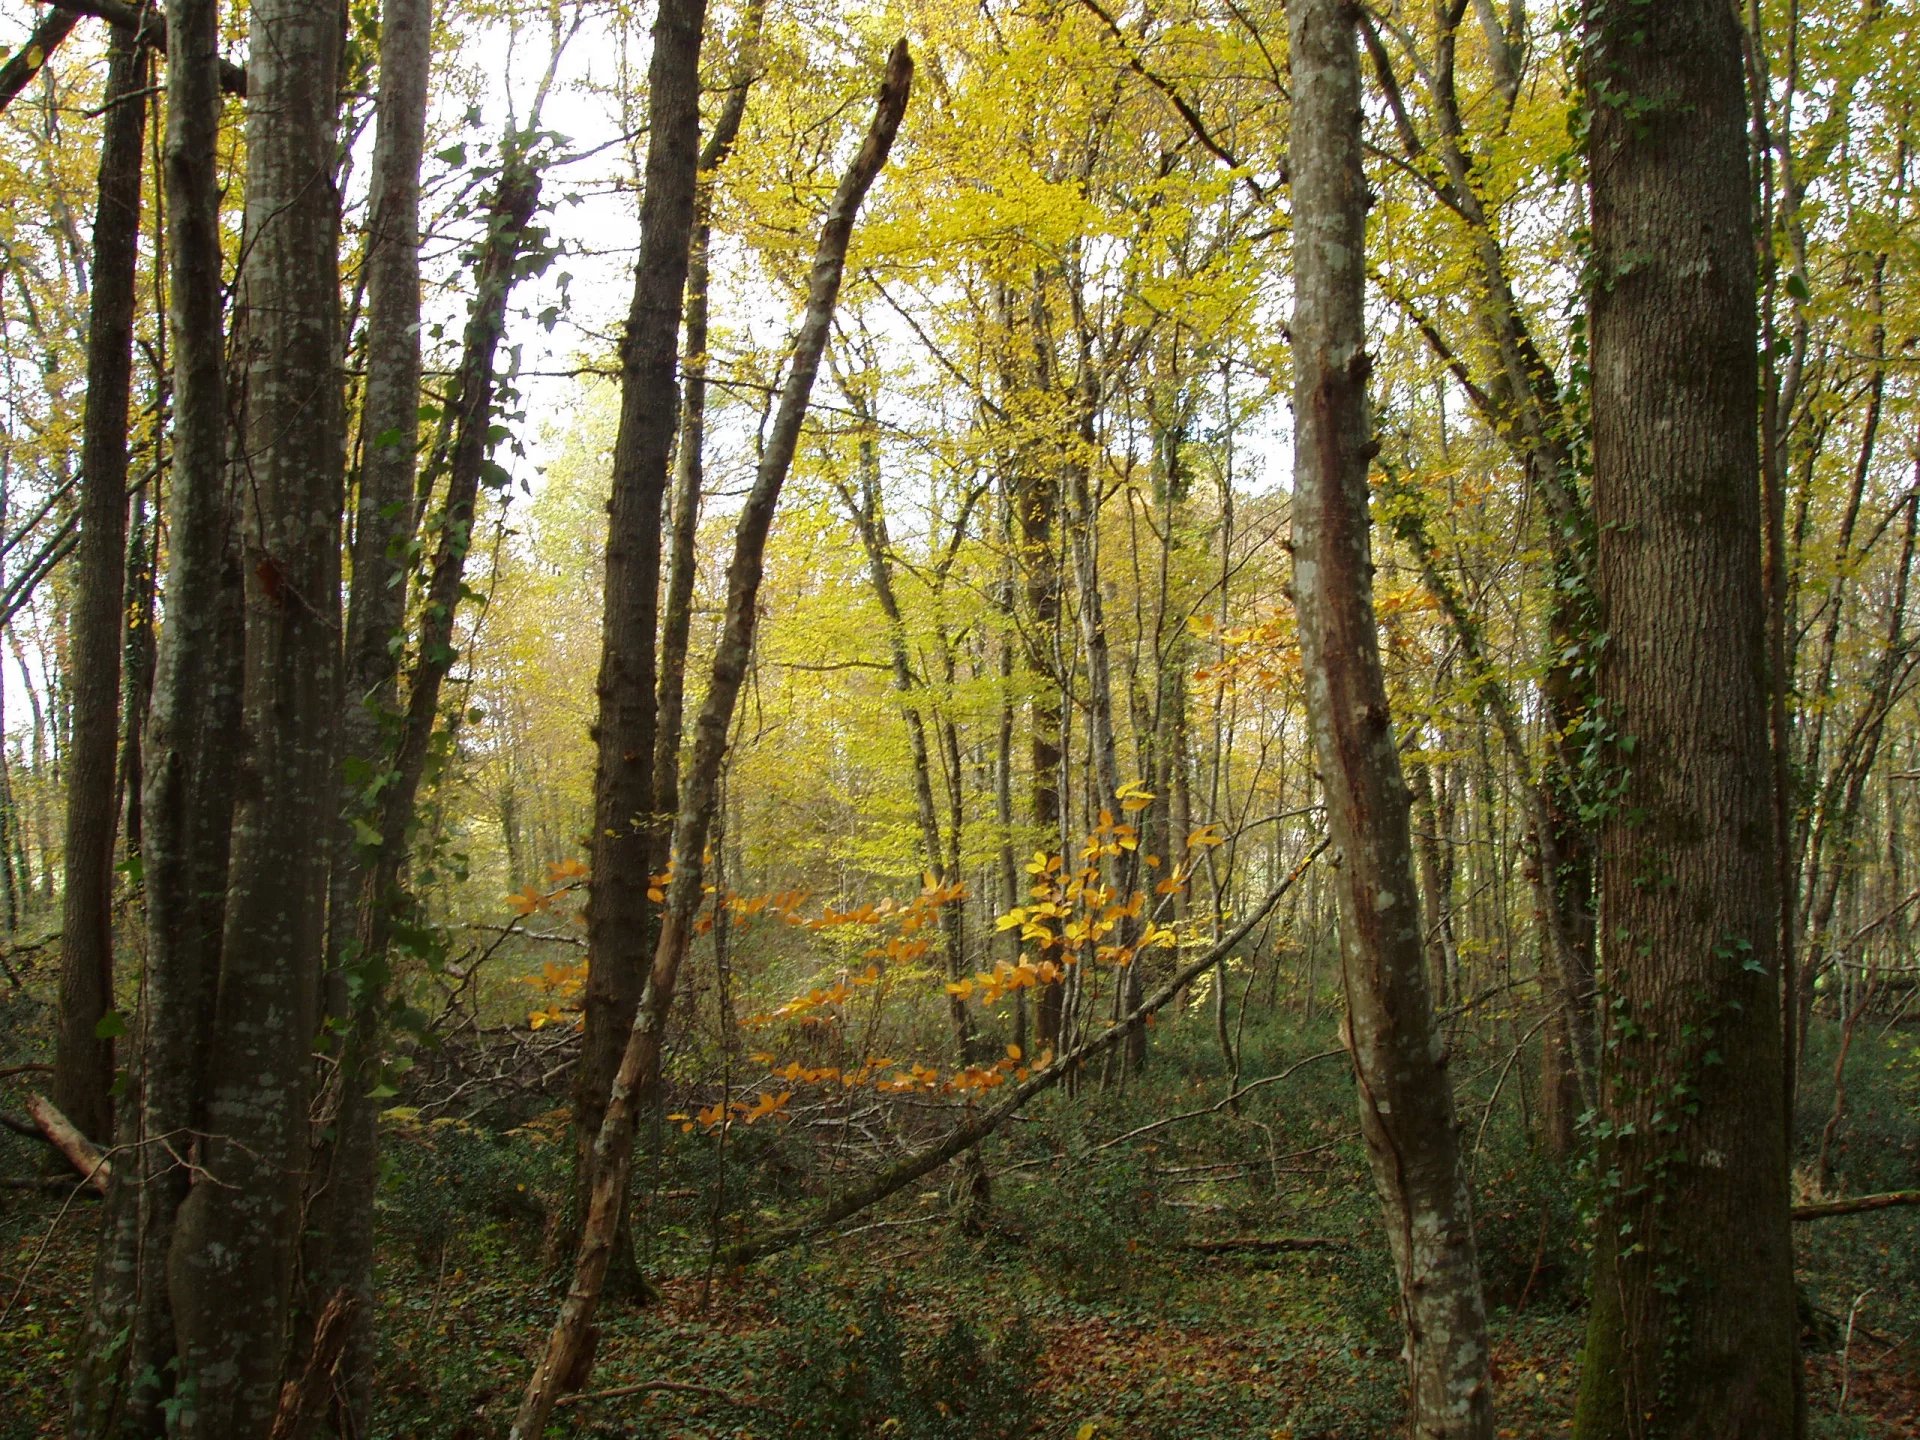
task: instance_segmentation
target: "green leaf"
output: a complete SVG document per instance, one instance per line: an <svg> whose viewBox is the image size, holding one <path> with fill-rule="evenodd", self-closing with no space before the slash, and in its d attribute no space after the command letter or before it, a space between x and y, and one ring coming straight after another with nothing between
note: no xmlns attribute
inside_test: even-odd
<svg viewBox="0 0 1920 1440"><path fill-rule="evenodd" d="M1796 272L1788 275L1784 283L1784 288L1787 294L1798 301L1805 302L1810 301L1810 293L1808 285L1802 276Z"/></svg>
<svg viewBox="0 0 1920 1440"><path fill-rule="evenodd" d="M109 1010L95 1023L94 1032L95 1039L112 1039L125 1035L127 1028L124 1017L117 1010Z"/></svg>

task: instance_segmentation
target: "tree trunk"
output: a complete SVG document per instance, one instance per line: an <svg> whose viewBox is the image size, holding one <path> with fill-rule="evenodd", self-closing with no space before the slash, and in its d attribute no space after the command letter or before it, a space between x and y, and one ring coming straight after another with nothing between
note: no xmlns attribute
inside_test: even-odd
<svg viewBox="0 0 1920 1440"><path fill-rule="evenodd" d="M254 0L250 33L273 38L252 52L248 109L245 246L238 304L245 310L245 648L235 809L220 980L210 1031L206 1117L194 1178L173 1237L170 1272L181 1354L181 1432L190 1439L243 1440L268 1433L276 1414L307 1151L307 1100L323 958L327 864L339 798L335 748L340 658L340 524L344 467L337 280L336 112L341 28L338 6L326 0Z"/></svg>
<svg viewBox="0 0 1920 1440"><path fill-rule="evenodd" d="M54 1102L81 1132L98 1142L108 1140L112 1129L114 1041L98 1032L113 1003L113 851L117 828L116 798L123 573L127 506L128 430L148 64L145 49L131 36L115 30L110 50L92 252L86 395L81 456L80 538L75 555L68 678L73 708L73 734L68 752L59 1019L52 1086Z"/></svg>
<svg viewBox="0 0 1920 1440"><path fill-rule="evenodd" d="M163 157L173 346L173 456L166 519L169 534L166 612L143 747L143 864L148 946L133 1065L131 1155L115 1177L134 1197L102 1231L84 1361L76 1372L74 1433L89 1436L160 1432L182 1380L167 1265L179 1208L188 1193L194 1133L205 1128L204 1084L220 962L233 795L232 741L238 723L239 571L228 485L229 438L217 157L221 109L216 0L175 0L169 8L169 99Z"/></svg>
<svg viewBox="0 0 1920 1440"><path fill-rule="evenodd" d="M1449 1075L1429 997L1413 868L1409 805L1386 701L1372 602L1366 464L1374 452L1367 413L1363 302L1366 186L1362 165L1360 88L1354 11L1345 0L1301 0L1290 8L1294 113L1292 155L1295 237L1295 481L1294 514L1295 590L1310 722L1324 782L1331 834L1342 855L1339 883L1343 960L1361 1123L1383 1207L1404 1320L1413 1434L1421 1440L1492 1440L1493 1400L1485 1316Z"/></svg>
<svg viewBox="0 0 1920 1440"><path fill-rule="evenodd" d="M767 534L797 443L830 329L855 216L867 190L884 163L906 106L913 68L904 39L891 52L873 124L840 184L823 225L812 268L807 307L756 479L738 520L723 626L674 830L674 872L654 963L616 1074L594 1148L592 1192L571 1286L511 1428L511 1440L538 1440L562 1390L580 1387L590 1370L594 1317L615 1241L629 1172L638 1109L657 1078L662 1029L703 889L703 854L708 840L733 711L752 650Z"/></svg>
<svg viewBox="0 0 1920 1440"><path fill-rule="evenodd" d="M1606 941L1597 1222L1590 1323L1575 1425L1581 1440L1690 1435L1777 1440L1802 1433L1784 1139L1776 836L1771 805L1757 424L1755 265L1738 18L1721 0L1674 0L1658 7L1589 6L1585 21L1594 284L1591 294L1592 442L1599 598L1608 639L1600 672L1601 718L1611 733L1616 799L1601 825L1601 931Z"/></svg>
<svg viewBox="0 0 1920 1440"><path fill-rule="evenodd" d="M393 734L398 709L398 635L403 629L420 430L420 342L419 187L431 47L430 0L383 0L380 29L380 79L365 261L367 301L366 376L340 716L340 752L347 765L348 801L335 825L324 1007L342 1037L332 1076L331 1119L311 1166L301 1315L290 1360L297 1368L319 1337L315 1328L333 1296L345 1294L337 1336L345 1385L309 1393L309 1411L294 1418L297 1432L320 1420L321 1401L333 1401L332 1430L345 1436L366 1433L372 1382L372 1266L378 1135L374 1089L387 990L390 926L419 777L396 773ZM499 219L498 195L484 252L517 243L528 215ZM489 384L476 421L483 432L491 416ZM475 307L490 293L482 276Z"/></svg>
<svg viewBox="0 0 1920 1440"><path fill-rule="evenodd" d="M699 59L706 0L663 0L655 25L648 94L649 138L641 219L641 248L622 348L621 415L613 458L597 712L592 875L587 913L589 965L583 1000L585 1038L574 1081L574 1127L578 1147L576 1193L583 1199L592 1186L591 1150L644 981L656 920L647 898L661 803L653 788L657 718L656 650L663 504L676 425L678 341L694 223L699 151Z"/></svg>
<svg viewBox="0 0 1920 1440"><path fill-rule="evenodd" d="M683 383L670 520L667 595L661 623L653 789L660 810L672 808L678 794L680 754L684 726L685 670L690 639L698 525L704 486L703 471L709 335L710 224L714 173L730 154L738 134L757 67L766 0L750 0L744 15L731 88L699 157L695 224L690 244L686 287ZM665 844L656 847L655 863L665 862Z"/></svg>

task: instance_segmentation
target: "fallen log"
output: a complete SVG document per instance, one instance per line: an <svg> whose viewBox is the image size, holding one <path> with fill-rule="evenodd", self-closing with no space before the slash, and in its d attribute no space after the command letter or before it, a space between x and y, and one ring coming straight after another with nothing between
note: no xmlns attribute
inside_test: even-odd
<svg viewBox="0 0 1920 1440"><path fill-rule="evenodd" d="M36 1093L27 1100L27 1110L42 1134L69 1162L91 1188L104 1195L111 1177L111 1165L102 1153L45 1097Z"/></svg>
<svg viewBox="0 0 1920 1440"><path fill-rule="evenodd" d="M1797 1222L1862 1213L1889 1208L1920 1205L1920 1189L1881 1193L1838 1200L1812 1203L1794 1206L1791 1211L1791 1220Z"/></svg>

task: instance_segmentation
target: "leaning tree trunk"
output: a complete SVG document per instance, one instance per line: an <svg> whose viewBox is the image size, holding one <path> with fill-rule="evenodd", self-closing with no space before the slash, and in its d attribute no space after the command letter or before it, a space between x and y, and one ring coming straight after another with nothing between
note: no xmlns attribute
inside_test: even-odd
<svg viewBox="0 0 1920 1440"><path fill-rule="evenodd" d="M1408 793L1391 730L1372 604L1366 465L1374 452L1367 409L1364 297L1366 183L1362 165L1360 91L1354 9L1344 0L1298 0L1291 10L1295 256L1293 342L1295 362L1295 590L1310 722L1325 788L1330 832L1342 855L1339 884L1344 972L1361 1122L1385 1216L1405 1327L1412 1433L1421 1440L1489 1440L1494 1432L1490 1359L1466 1179L1460 1159L1451 1084L1428 990L1413 866Z"/></svg>
<svg viewBox="0 0 1920 1440"><path fill-rule="evenodd" d="M781 490L794 456L831 326L856 213L886 159L906 107L913 68L904 39L891 52L874 120L838 189L823 223L810 277L808 302L757 476L737 523L723 626L685 780L674 835L674 871L654 962L613 1083L594 1150L590 1201L570 1289L510 1430L512 1440L538 1440L561 1393L583 1384L592 1365L593 1321L614 1245L630 1166L638 1109L657 1076L662 1032L703 889L703 863L733 712L752 650L766 541Z"/></svg>
<svg viewBox="0 0 1920 1440"><path fill-rule="evenodd" d="M78 547L74 561L75 595L69 623L69 683L74 718L68 751L59 1020L52 1086L55 1103L82 1133L101 1143L110 1137L115 1046L102 1025L113 1005L112 865L117 823L116 796L123 571L127 507L128 429L148 65L146 50L134 36L115 30L110 48L93 241Z"/></svg>
<svg viewBox="0 0 1920 1440"><path fill-rule="evenodd" d="M1575 1432L1584 1440L1692 1435L1775 1440L1801 1433L1784 1112L1779 910L1766 696L1766 614L1761 575L1754 254L1739 21L1723 0L1673 0L1658 6L1589 5L1585 22L1594 272L1591 306L1593 492L1602 626L1601 716L1611 734L1616 798L1600 829L1602 933L1606 949L1596 1227L1591 1312Z"/></svg>
<svg viewBox="0 0 1920 1440"><path fill-rule="evenodd" d="M245 647L235 813L218 997L211 1017L205 1122L196 1172L173 1237L170 1271L181 1354L181 1432L191 1439L243 1440L268 1433L276 1414L307 1153L307 1101L323 954L327 862L340 794L335 759L340 643L340 527L344 462L338 326L336 144L340 16L331 0L254 0L250 32L274 43L254 45L249 75L244 263L238 300L245 312Z"/></svg>

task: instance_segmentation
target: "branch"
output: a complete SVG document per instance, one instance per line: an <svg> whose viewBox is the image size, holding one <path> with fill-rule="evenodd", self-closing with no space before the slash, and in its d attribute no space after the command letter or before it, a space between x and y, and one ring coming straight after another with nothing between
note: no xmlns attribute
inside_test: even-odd
<svg viewBox="0 0 1920 1440"><path fill-rule="evenodd" d="M1324 835L1231 933L1196 960L1178 970L1132 1012L1016 1087L1002 1102L956 1127L943 1139L905 1157L856 1188L827 1203L817 1214L721 1250L717 1258L724 1264L740 1266L799 1244L818 1232L858 1214L982 1142L1037 1095L1052 1087L1069 1073L1117 1045L1201 975L1219 963L1259 925L1330 843Z"/></svg>
<svg viewBox="0 0 1920 1440"><path fill-rule="evenodd" d="M111 1177L111 1166L98 1149L45 1097L35 1094L28 1098L27 1110L48 1142L60 1151L93 1189L104 1194Z"/></svg>
<svg viewBox="0 0 1920 1440"><path fill-rule="evenodd" d="M165 14L158 6L139 6L120 0L37 0L61 11L101 19L117 28L131 32L144 44L164 55L167 48ZM219 66L221 87L228 94L244 97L247 93L247 74L242 67L222 59Z"/></svg>
<svg viewBox="0 0 1920 1440"><path fill-rule="evenodd" d="M1241 172L1240 177L1257 200L1265 202L1268 192L1252 175L1248 166L1214 137L1197 112L1180 94L1173 83L1146 68L1113 15L1096 0L1080 0L1081 4L1102 21L1121 50L1129 68L1166 97L1201 145L1229 168ZM1287 183L1283 166L1280 183Z"/></svg>
<svg viewBox="0 0 1920 1440"><path fill-rule="evenodd" d="M1849 1215L1890 1208L1920 1205L1920 1189L1875 1194L1832 1201L1813 1203L1794 1206L1791 1211L1791 1220L1796 1223L1832 1217Z"/></svg>
<svg viewBox="0 0 1920 1440"><path fill-rule="evenodd" d="M734 1405L749 1406L758 1402L722 1389L693 1383L662 1380L653 1380L614 1387L597 1391L577 1393L560 1397L555 1404L559 1406L608 1399L622 1398L654 1392L684 1393L721 1400Z"/></svg>
<svg viewBox="0 0 1920 1440"><path fill-rule="evenodd" d="M26 42L0 69L0 109L4 109L35 77L74 25L77 17L68 12L57 10L48 14L34 29Z"/></svg>

